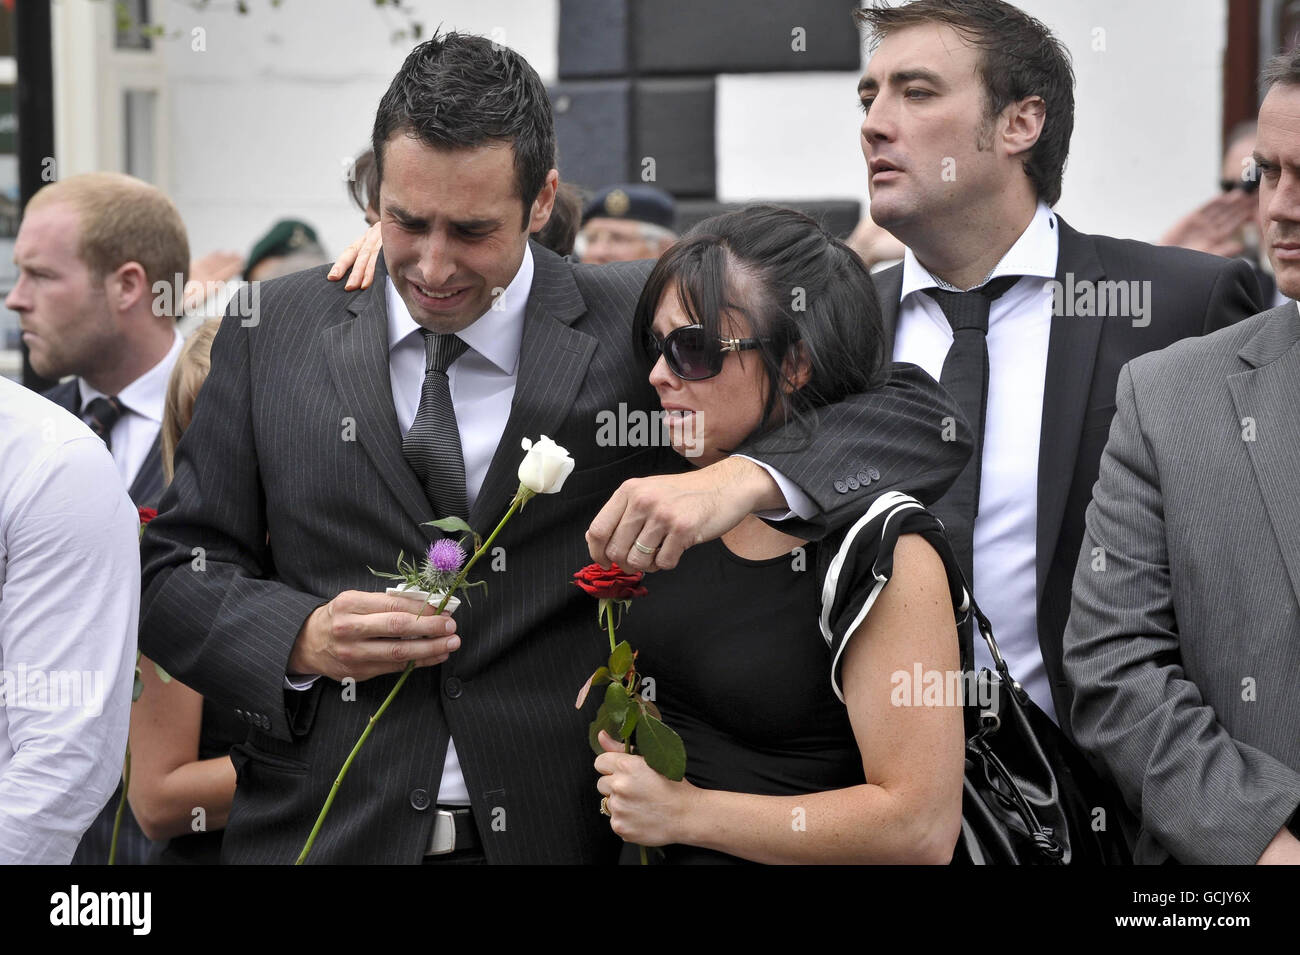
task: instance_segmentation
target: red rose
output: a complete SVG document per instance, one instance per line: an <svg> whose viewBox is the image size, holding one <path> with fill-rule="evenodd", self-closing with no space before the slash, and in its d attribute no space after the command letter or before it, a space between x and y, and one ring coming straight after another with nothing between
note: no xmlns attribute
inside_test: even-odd
<svg viewBox="0 0 1300 955"><path fill-rule="evenodd" d="M152 521L158 515L158 511L154 508L146 507L138 507L139 520L141 525L146 525Z"/></svg>
<svg viewBox="0 0 1300 955"><path fill-rule="evenodd" d="M590 595L603 599L622 600L648 595L648 590L639 583L644 576L643 572L628 573L620 569L617 564L612 564L608 570L594 563L585 567L574 575L574 582Z"/></svg>

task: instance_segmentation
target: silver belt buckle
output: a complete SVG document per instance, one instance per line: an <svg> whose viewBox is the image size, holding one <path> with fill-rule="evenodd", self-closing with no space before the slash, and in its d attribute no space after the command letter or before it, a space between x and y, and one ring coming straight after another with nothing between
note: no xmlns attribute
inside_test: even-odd
<svg viewBox="0 0 1300 955"><path fill-rule="evenodd" d="M456 834L455 825L455 816L453 812L440 809L436 811L432 833L426 855L439 855L448 854L455 851Z"/></svg>

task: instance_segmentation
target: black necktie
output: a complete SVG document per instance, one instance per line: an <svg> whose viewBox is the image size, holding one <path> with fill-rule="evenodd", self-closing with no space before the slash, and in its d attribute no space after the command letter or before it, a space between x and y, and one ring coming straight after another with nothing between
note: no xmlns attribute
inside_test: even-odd
<svg viewBox="0 0 1300 955"><path fill-rule="evenodd" d="M987 344L988 321L991 303L1018 281L1021 276L1001 276L974 290L963 292L929 289L925 292L936 300L952 328L954 339L943 364L940 382L951 394L973 430L974 450L968 463L950 489L931 509L942 521L956 557L972 592L976 589L973 574L973 526L978 510L981 468L990 365Z"/></svg>
<svg viewBox="0 0 1300 955"><path fill-rule="evenodd" d="M116 397L104 397L100 396L87 403L82 413L82 418L95 434L103 440L107 448L111 451L111 432L113 427L125 412L125 408Z"/></svg>
<svg viewBox="0 0 1300 955"><path fill-rule="evenodd" d="M403 441L403 453L422 483L426 494L439 517L456 516L469 519L463 457L455 411L451 399L447 369L469 347L455 335L435 333L421 328L426 350L426 371L417 414Z"/></svg>

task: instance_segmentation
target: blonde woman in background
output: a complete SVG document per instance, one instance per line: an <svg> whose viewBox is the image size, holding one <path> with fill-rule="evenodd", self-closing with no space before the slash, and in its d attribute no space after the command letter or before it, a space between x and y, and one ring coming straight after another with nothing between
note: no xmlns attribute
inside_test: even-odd
<svg viewBox="0 0 1300 955"><path fill-rule="evenodd" d="M140 667L143 691L133 707L130 729L132 764L129 797L131 808L144 833L157 844L150 861L165 864L218 864L221 840L234 795L236 778L228 750L248 733L229 708L217 706L175 679L164 682L149 659L141 656ZM176 446L192 418L195 402L209 371L211 346L220 322L212 318L198 327L185 343L169 380L161 432L163 469L167 483L171 482Z"/></svg>

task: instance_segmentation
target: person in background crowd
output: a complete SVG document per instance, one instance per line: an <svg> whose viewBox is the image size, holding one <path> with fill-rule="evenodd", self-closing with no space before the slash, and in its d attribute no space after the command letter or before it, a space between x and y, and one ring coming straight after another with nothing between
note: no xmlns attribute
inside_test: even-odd
<svg viewBox="0 0 1300 955"><path fill-rule="evenodd" d="M1160 240L1160 245L1172 245L1230 258L1243 258L1252 265L1265 303L1280 304L1286 299L1278 290L1266 254L1261 250L1258 195L1259 177L1253 159L1257 130L1256 122L1252 120L1238 124L1230 131L1221 164L1219 185L1221 193L1179 220Z"/></svg>
<svg viewBox="0 0 1300 955"><path fill-rule="evenodd" d="M677 237L675 230L675 202L668 193L646 184L627 184L607 187L596 193L583 209L581 227L574 247L581 262L595 264L657 258Z"/></svg>
<svg viewBox="0 0 1300 955"><path fill-rule="evenodd" d="M544 227L532 236L537 242L561 256L568 256L573 253L579 226L582 204L581 194L575 185L561 181L558 186L551 216Z"/></svg>
<svg viewBox="0 0 1300 955"><path fill-rule="evenodd" d="M1055 214L1074 121L1073 72L1066 50L1043 24L1002 0L919 0L903 5L859 10L875 48L859 87L862 109L861 144L868 167L872 218L907 246L902 264L874 273L893 359L919 364L953 393L977 435L976 452L963 475L932 509L940 518L1013 674L1041 709L1069 732L1070 698L1061 668L1061 646L1084 519L1109 426L1119 367L1138 354L1223 327L1258 311L1258 287L1247 264L1183 250L1081 234ZM977 666L993 667L985 642L973 640Z"/></svg>
<svg viewBox="0 0 1300 955"><path fill-rule="evenodd" d="M156 507L163 487L160 435L166 384L183 345L175 321L189 263L186 229L175 206L161 191L142 181L116 173L91 173L48 184L31 198L24 213L15 253L22 271L5 304L18 314L33 368L45 378L71 377L46 393L52 401L82 418L110 450L119 478L138 507ZM107 860L117 794L88 832L74 862L100 865ZM119 861L129 864L143 863L150 847L128 812L119 839Z"/></svg>
<svg viewBox="0 0 1300 955"><path fill-rule="evenodd" d="M378 171L371 148L367 148L356 157L347 182L347 188L350 197L362 213L368 226L374 225L379 219L378 209L379 187Z"/></svg>
<svg viewBox="0 0 1300 955"><path fill-rule="evenodd" d="M166 864L218 864L224 825L234 796L235 773L229 749L246 738L247 728L230 708L218 706L175 679L163 679L147 656L139 661L143 691L133 707L130 736L132 756L129 802L144 833L158 844L151 860ZM169 382L162 430L164 471L170 483L176 446L192 418L194 405L210 367L210 347L221 322L210 318L187 339Z"/></svg>
<svg viewBox="0 0 1300 955"><path fill-rule="evenodd" d="M121 776L131 698L139 601L139 515L126 493L114 460L92 431L65 410L13 382L0 379L0 635L0 864L67 864L101 807L117 807L110 795ZM21 301L32 285L50 286L54 294L76 294L78 261L52 257L40 228L28 230L26 219L15 246ZM107 862L107 844L90 862Z"/></svg>
<svg viewBox="0 0 1300 955"><path fill-rule="evenodd" d="M244 266L243 278L248 282L269 280L328 263L329 259L318 240L316 231L308 224L299 220L285 219L277 222L254 245Z"/></svg>
<svg viewBox="0 0 1300 955"><path fill-rule="evenodd" d="M1075 694L1071 717L1079 743L1109 768L1141 826L1134 857L1137 863L1300 864L1300 506L1300 312L1290 300L1229 329L1136 359L1125 366L1118 382L1116 411L1078 558L1072 608L1064 639L1064 668ZM1254 156L1261 176L1259 196L1267 250L1281 291L1294 300L1300 294L1300 59L1300 49L1274 58L1266 65Z"/></svg>

